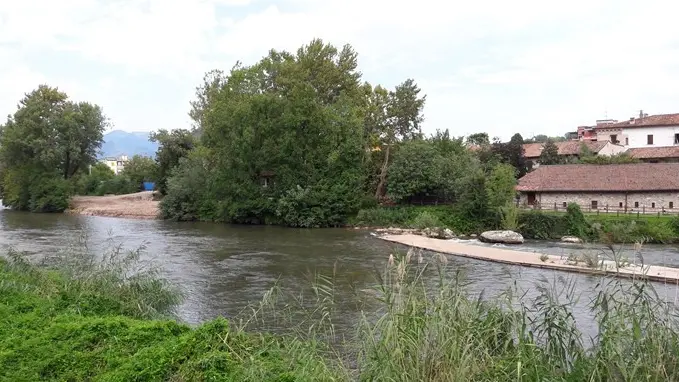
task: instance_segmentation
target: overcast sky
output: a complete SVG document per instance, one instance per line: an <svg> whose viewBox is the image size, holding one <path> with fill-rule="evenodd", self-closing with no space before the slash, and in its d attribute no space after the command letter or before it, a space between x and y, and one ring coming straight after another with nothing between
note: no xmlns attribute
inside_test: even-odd
<svg viewBox="0 0 679 382"><path fill-rule="evenodd" d="M555 136L605 117L627 119L641 109L650 114L679 112L679 34L677 30L678 1L574 0L557 2L540 0L451 0L278 0L0 0L0 114L13 113L22 94L44 83L61 88L74 99L99 103L118 130L140 131L189 127L189 103L205 72L213 68L230 69L237 60L252 64L271 48L293 50L317 36L338 46L349 42L359 52L359 65L365 80L391 87L411 76L427 95L424 131L449 128L455 136L484 131L507 139L516 131L527 137L542 133Z"/></svg>

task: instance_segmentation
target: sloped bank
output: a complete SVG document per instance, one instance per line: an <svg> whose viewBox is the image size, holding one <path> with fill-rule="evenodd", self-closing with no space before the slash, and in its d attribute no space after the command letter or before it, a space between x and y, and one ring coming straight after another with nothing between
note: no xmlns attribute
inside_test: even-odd
<svg viewBox="0 0 679 382"><path fill-rule="evenodd" d="M159 219L159 201L157 200L155 192L148 191L131 194L103 196L75 196L71 200L69 209L67 213L84 215L141 219Z"/></svg>

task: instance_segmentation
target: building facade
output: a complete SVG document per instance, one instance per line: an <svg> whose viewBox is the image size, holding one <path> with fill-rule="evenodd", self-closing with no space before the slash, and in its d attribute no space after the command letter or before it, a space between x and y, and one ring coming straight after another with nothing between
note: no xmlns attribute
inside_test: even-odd
<svg viewBox="0 0 679 382"><path fill-rule="evenodd" d="M126 155L123 155L119 157L110 157L104 158L101 162L105 163L116 175L120 174L124 169L125 165L129 160Z"/></svg>
<svg viewBox="0 0 679 382"><path fill-rule="evenodd" d="M577 203L582 209L589 210L640 212L649 213L679 211L679 163L637 163L633 164L599 165L584 165L578 164L568 165L542 166L521 178L516 188L519 194L519 203L524 206L534 208L557 209L566 207L570 203Z"/></svg>

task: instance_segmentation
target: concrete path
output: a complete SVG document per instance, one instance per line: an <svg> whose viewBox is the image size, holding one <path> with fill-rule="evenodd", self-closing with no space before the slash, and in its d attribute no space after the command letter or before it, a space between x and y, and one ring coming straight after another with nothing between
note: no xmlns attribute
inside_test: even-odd
<svg viewBox="0 0 679 382"><path fill-rule="evenodd" d="M654 281L669 282L679 284L679 268L674 268L651 265L644 266L632 265L616 270L614 261L606 260L600 270L580 265L574 265L564 257L549 255L545 261L541 260L541 254L537 253L482 246L468 245L448 240L433 239L417 235L405 234L407 235L377 235L378 238L384 240L426 250L481 260L532 267L598 275L608 274L607 275L630 278L644 278Z"/></svg>

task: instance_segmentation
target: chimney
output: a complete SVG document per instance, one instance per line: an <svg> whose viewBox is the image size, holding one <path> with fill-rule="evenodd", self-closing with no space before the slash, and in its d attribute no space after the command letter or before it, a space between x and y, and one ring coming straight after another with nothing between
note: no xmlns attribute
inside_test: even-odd
<svg viewBox="0 0 679 382"><path fill-rule="evenodd" d="M629 121L630 124L634 124L635 122L635 117L631 117Z"/></svg>
<svg viewBox="0 0 679 382"><path fill-rule="evenodd" d="M643 110L640 110L639 113L639 118L644 118L644 115Z"/></svg>

